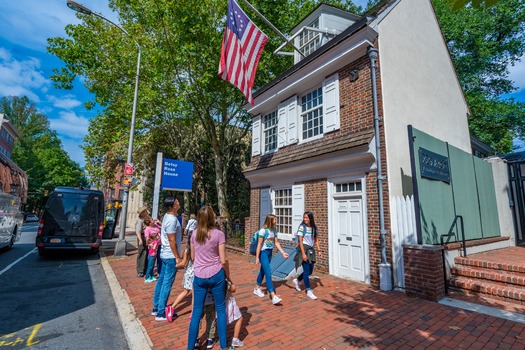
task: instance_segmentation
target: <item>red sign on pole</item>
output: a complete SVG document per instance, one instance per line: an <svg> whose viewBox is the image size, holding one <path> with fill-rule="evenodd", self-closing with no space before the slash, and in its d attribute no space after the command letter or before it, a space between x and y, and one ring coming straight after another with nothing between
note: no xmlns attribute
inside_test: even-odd
<svg viewBox="0 0 525 350"><path fill-rule="evenodd" d="M133 164L129 163L125 163L124 175L133 175Z"/></svg>

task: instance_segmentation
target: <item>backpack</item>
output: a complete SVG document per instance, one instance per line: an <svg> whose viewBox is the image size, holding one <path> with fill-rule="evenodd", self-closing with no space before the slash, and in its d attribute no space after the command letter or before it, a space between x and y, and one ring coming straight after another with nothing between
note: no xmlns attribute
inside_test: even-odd
<svg viewBox="0 0 525 350"><path fill-rule="evenodd" d="M255 256L258 244L258 236L259 230L253 234L250 245L250 249L249 250L250 254ZM264 236L263 241L263 243L266 239L269 233L269 230L266 228L265 230L266 232Z"/></svg>

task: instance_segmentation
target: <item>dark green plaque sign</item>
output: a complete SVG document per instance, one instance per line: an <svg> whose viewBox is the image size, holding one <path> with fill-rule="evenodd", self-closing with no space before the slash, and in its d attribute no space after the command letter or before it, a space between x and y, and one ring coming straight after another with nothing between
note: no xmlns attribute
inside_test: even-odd
<svg viewBox="0 0 525 350"><path fill-rule="evenodd" d="M419 150L419 157L420 169L421 177L423 177L450 183L449 161L448 157L435 153L420 147Z"/></svg>

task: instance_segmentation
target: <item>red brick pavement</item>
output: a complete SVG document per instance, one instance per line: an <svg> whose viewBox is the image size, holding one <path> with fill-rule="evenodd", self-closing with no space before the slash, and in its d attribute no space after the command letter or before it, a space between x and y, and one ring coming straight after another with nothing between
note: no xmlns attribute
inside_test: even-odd
<svg viewBox="0 0 525 350"><path fill-rule="evenodd" d="M514 322L406 296L400 292L382 292L367 285L324 275L311 284L319 299L314 301L306 297L304 292L296 292L290 280L276 283L277 294L284 298L281 306L273 306L268 298L260 298L252 294L258 269L252 262L252 257L229 252L233 281L238 287L236 300L244 316L243 328L240 337L245 343L244 349L270 349L274 348L297 349L514 349L525 349L525 324ZM154 317L150 316L154 283L145 284L142 279L135 276L136 251L131 246L125 258L114 258L109 250L104 251L121 287L127 292L138 317L147 331L156 349L186 349L191 302L191 295L176 310L179 316L173 323L155 321ZM170 299L174 299L182 289L183 269L177 273ZM201 329L200 348L205 349L205 338ZM227 338L231 340L233 329L229 325Z"/></svg>

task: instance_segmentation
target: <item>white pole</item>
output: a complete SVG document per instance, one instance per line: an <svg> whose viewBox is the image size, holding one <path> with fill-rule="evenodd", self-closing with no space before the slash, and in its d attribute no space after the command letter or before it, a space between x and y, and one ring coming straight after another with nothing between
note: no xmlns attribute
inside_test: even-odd
<svg viewBox="0 0 525 350"><path fill-rule="evenodd" d="M155 172L154 193L152 209L152 215L153 219L157 219L158 217L159 204L160 190L162 171L163 153L158 151L157 155L156 168Z"/></svg>

